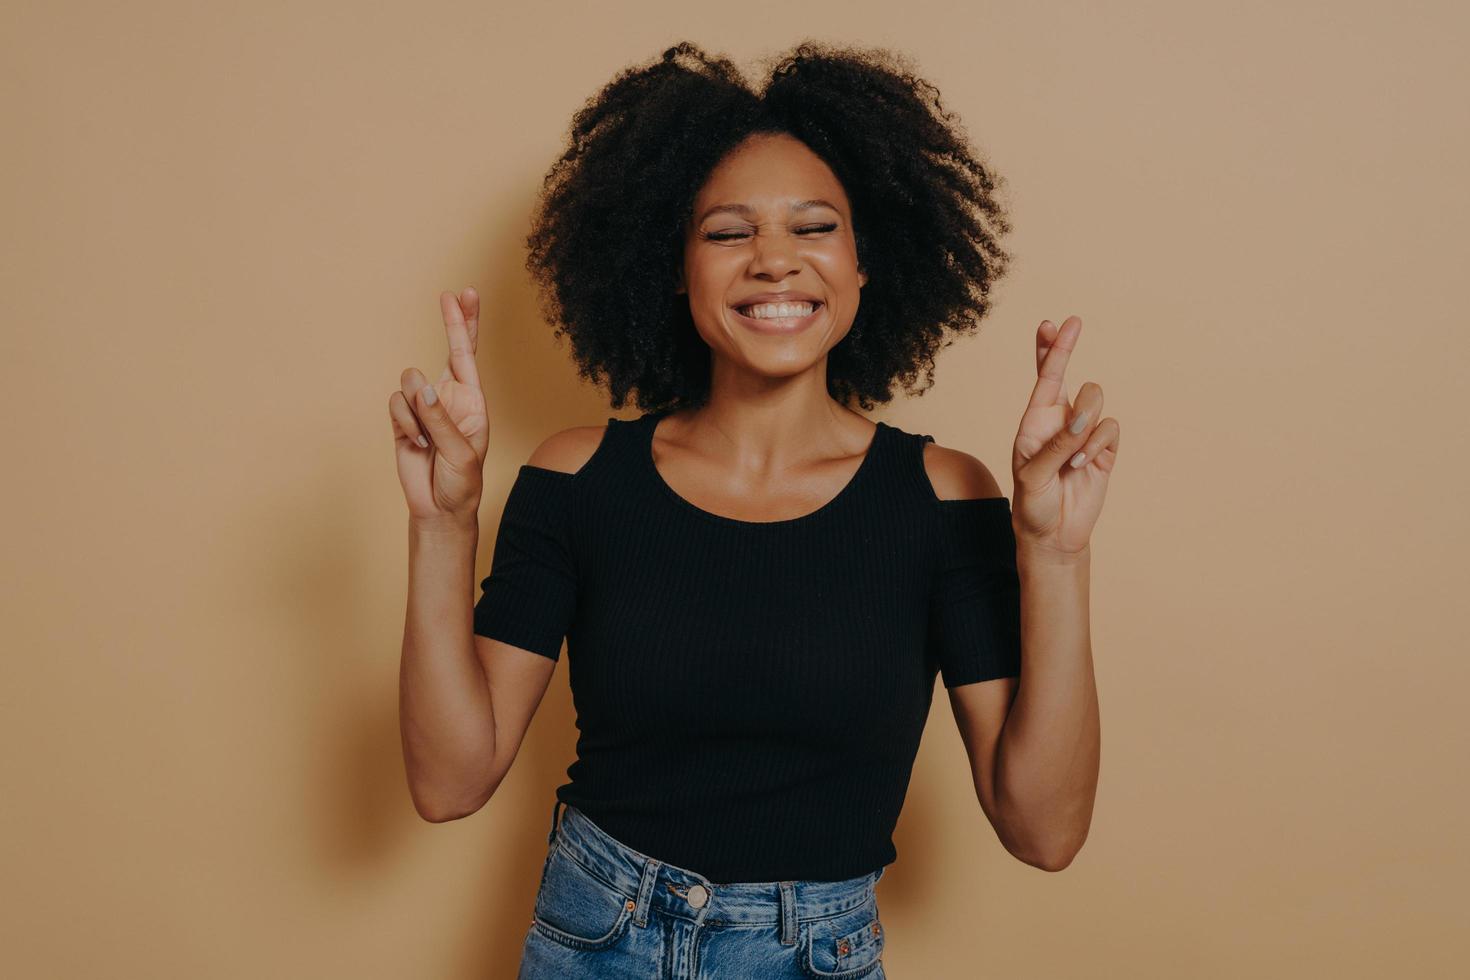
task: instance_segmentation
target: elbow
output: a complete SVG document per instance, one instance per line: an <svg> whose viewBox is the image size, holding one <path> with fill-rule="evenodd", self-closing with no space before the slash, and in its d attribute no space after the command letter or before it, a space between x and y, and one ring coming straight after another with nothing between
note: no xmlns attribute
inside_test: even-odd
<svg viewBox="0 0 1470 980"><path fill-rule="evenodd" d="M1006 843L1006 849L1021 862L1044 871L1059 872L1069 867L1081 849L1086 838L1085 830L1081 836L1053 841L1011 841Z"/></svg>
<svg viewBox="0 0 1470 980"><path fill-rule="evenodd" d="M438 808L425 805L421 805L416 802L415 807L417 813L425 821L436 824L450 822L467 816L474 811L461 808Z"/></svg>
<svg viewBox="0 0 1470 980"><path fill-rule="evenodd" d="M493 789L488 793L480 793L469 799L463 797L431 792L421 789L413 789L410 794L416 812L425 821L436 824L454 821L472 815L483 807L493 793Z"/></svg>
<svg viewBox="0 0 1470 980"><path fill-rule="evenodd" d="M1049 872L1058 872L1064 870L1071 864L1079 849L1073 848L1040 849L1028 850L1013 848L1008 848L1011 854L1024 864Z"/></svg>
<svg viewBox="0 0 1470 980"><path fill-rule="evenodd" d="M1071 864L1078 851L1069 849L1043 854L1040 859L1032 862L1032 866L1048 872L1058 872L1063 870Z"/></svg>
<svg viewBox="0 0 1470 980"><path fill-rule="evenodd" d="M1001 796L997 805L1001 818L996 825L1002 842L1008 852L1023 863L1042 870L1053 872L1061 871L1070 866L1088 838L1091 824L1091 812L1071 814L1072 819L1058 819L1057 807L1048 809L1046 819L1037 820L1006 805L1006 798Z"/></svg>

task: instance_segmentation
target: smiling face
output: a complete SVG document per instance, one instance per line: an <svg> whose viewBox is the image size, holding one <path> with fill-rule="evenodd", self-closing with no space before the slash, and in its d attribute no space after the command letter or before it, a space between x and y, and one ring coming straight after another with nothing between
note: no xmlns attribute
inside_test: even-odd
<svg viewBox="0 0 1470 980"><path fill-rule="evenodd" d="M859 271L849 201L839 180L826 163L796 138L783 134L755 134L720 161L696 196L690 225L686 229L678 292L688 294L692 318L701 337L712 348L717 375L722 361L763 375L786 377L817 366L851 328L866 275ZM764 293L814 301L814 311L748 308L750 302L765 299Z"/></svg>

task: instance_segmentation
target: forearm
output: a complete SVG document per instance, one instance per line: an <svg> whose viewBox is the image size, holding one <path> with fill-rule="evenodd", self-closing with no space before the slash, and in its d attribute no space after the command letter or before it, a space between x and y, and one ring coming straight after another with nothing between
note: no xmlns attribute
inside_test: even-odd
<svg viewBox="0 0 1470 980"><path fill-rule="evenodd" d="M1055 871L1067 865L1085 840L1091 821L1100 763L1100 725L1089 630L1090 548L1075 562L1028 554L1023 548L1017 552L1021 595L1022 673L997 749L995 797L1002 819L1016 848L1038 865Z"/></svg>
<svg viewBox="0 0 1470 980"><path fill-rule="evenodd" d="M495 751L494 717L484 670L475 653L473 635L473 579L478 523L426 526L410 521L408 598L400 668L400 728L409 786L416 809L426 820L449 820L475 809Z"/></svg>

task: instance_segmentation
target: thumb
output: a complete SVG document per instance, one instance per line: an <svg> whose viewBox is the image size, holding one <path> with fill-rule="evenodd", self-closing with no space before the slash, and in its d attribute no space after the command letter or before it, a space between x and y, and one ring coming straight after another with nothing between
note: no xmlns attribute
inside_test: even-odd
<svg viewBox="0 0 1470 980"><path fill-rule="evenodd" d="M478 458L473 448L448 414L433 384L424 382L412 394L413 408L429 438L434 449L444 462L458 469L469 469L475 464Z"/></svg>
<svg viewBox="0 0 1470 980"><path fill-rule="evenodd" d="M1017 479L1038 485L1054 477L1070 459L1087 441L1094 427L1092 416L1097 409L1096 404L1086 407L1074 407L1072 414L1045 445L1029 459L1017 474Z"/></svg>

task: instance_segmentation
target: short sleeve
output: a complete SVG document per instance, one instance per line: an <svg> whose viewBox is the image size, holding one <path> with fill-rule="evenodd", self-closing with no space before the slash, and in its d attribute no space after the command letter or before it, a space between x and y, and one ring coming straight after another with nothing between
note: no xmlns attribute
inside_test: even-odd
<svg viewBox="0 0 1470 980"><path fill-rule="evenodd" d="M475 633L557 660L575 609L577 579L569 531L574 474L528 465L522 465L505 501L494 546L490 574L481 581L482 594L472 613Z"/></svg>
<svg viewBox="0 0 1470 980"><path fill-rule="evenodd" d="M1009 501L1004 497L939 500L937 557L930 597L929 646L936 659L946 688L1002 677L1019 677L1021 665L1020 587Z"/></svg>

